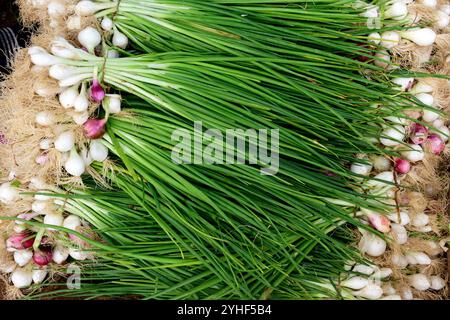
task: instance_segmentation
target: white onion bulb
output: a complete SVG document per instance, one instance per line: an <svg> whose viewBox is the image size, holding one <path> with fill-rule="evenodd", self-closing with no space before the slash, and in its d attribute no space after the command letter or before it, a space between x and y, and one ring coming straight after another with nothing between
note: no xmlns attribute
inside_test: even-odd
<svg viewBox="0 0 450 320"><path fill-rule="evenodd" d="M380 171L386 171L390 169L391 167L391 161L388 159L382 156L375 156L372 160L373 165L375 170Z"/></svg>
<svg viewBox="0 0 450 320"><path fill-rule="evenodd" d="M101 162L105 161L108 155L108 149L101 141L97 140L92 140L90 144L89 153L91 157L94 161L98 161Z"/></svg>
<svg viewBox="0 0 450 320"><path fill-rule="evenodd" d="M119 53L118 51L113 49L109 49L107 52L107 58L119 58Z"/></svg>
<svg viewBox="0 0 450 320"><path fill-rule="evenodd" d="M45 213L45 212L47 208L47 202L45 201L41 201L37 200L33 202L31 206L32 211L36 212L37 213L41 214Z"/></svg>
<svg viewBox="0 0 450 320"><path fill-rule="evenodd" d="M440 114L431 110L425 109L424 109L422 113L422 119L427 122L432 122L439 118Z"/></svg>
<svg viewBox="0 0 450 320"><path fill-rule="evenodd" d="M361 14L361 16L368 18L377 18L379 14L379 7L374 5L368 5L366 11Z"/></svg>
<svg viewBox="0 0 450 320"><path fill-rule="evenodd" d="M48 5L48 0L31 0L31 5L35 7L43 7Z"/></svg>
<svg viewBox="0 0 450 320"><path fill-rule="evenodd" d="M81 21L81 17L77 15L73 15L68 18L66 22L67 29L72 31L81 29L81 25L82 25Z"/></svg>
<svg viewBox="0 0 450 320"><path fill-rule="evenodd" d="M80 31L77 38L81 45L85 47L88 51L88 52L93 53L96 46L100 44L101 42L101 36L99 32L95 29L92 27L86 27L86 28Z"/></svg>
<svg viewBox="0 0 450 320"><path fill-rule="evenodd" d="M382 133L380 139L380 141L383 145L388 146L394 146L398 145L402 142L405 137L405 129L403 126L399 125L394 125L394 126L386 128Z"/></svg>
<svg viewBox="0 0 450 320"><path fill-rule="evenodd" d="M71 77L75 75L78 75L79 71L80 70L76 67L69 66L62 64L53 64L49 69L49 76L57 80L63 80Z"/></svg>
<svg viewBox="0 0 450 320"><path fill-rule="evenodd" d="M52 112L47 111L43 111L36 114L35 121L38 125L45 126L50 126L55 124L55 117Z"/></svg>
<svg viewBox="0 0 450 320"><path fill-rule="evenodd" d="M420 46L429 46L433 44L435 42L436 38L436 34L432 29L428 28L415 28L404 31L400 32L401 37L411 41L415 43Z"/></svg>
<svg viewBox="0 0 450 320"><path fill-rule="evenodd" d="M391 81L395 84L399 86L400 86L401 91L406 91L410 89L414 80L414 78L410 78L395 78Z"/></svg>
<svg viewBox="0 0 450 320"><path fill-rule="evenodd" d="M30 182L29 187L33 189L40 190L49 188L48 187L48 185L42 178L38 177L32 177L30 180Z"/></svg>
<svg viewBox="0 0 450 320"><path fill-rule="evenodd" d="M434 16L436 25L439 29L443 29L447 27L449 25L450 19L449 15L443 11L437 10L436 12L435 10Z"/></svg>
<svg viewBox="0 0 450 320"><path fill-rule="evenodd" d="M65 163L64 166L65 169L70 175L75 176L81 176L85 171L85 164L83 158L76 152L75 148L73 148L70 153L69 157Z"/></svg>
<svg viewBox="0 0 450 320"><path fill-rule="evenodd" d="M6 182L0 185L0 201L5 204L10 204L15 202L15 201L19 200L20 197L19 192L16 188L11 186L10 182Z"/></svg>
<svg viewBox="0 0 450 320"><path fill-rule="evenodd" d="M89 102L88 98L86 94L86 84L84 83L83 82L81 90L79 94L74 101L74 108L76 112L82 112L87 111L87 110L89 106Z"/></svg>
<svg viewBox="0 0 450 320"><path fill-rule="evenodd" d="M69 250L69 254L73 259L78 260L86 260L88 258L88 254L84 251L79 250L74 248L70 248Z"/></svg>
<svg viewBox="0 0 450 320"><path fill-rule="evenodd" d="M34 92L41 97L47 98L54 97L56 93L55 92L52 88L45 84L40 82L36 82L34 86Z"/></svg>
<svg viewBox="0 0 450 320"><path fill-rule="evenodd" d="M429 225L425 225L427 226L420 227L416 227L416 230L419 232L425 233L430 232L432 231L432 227Z"/></svg>
<svg viewBox="0 0 450 320"><path fill-rule="evenodd" d="M420 291L424 291L429 289L431 285L429 281L425 275L423 274L416 274L409 276L408 280L409 280L410 285L415 288L415 289Z"/></svg>
<svg viewBox="0 0 450 320"><path fill-rule="evenodd" d="M373 177L373 179L378 179L376 180L372 180L368 181L367 185L371 188L382 188L389 185L389 183L394 183L394 176L392 171L385 171L380 173Z"/></svg>
<svg viewBox="0 0 450 320"><path fill-rule="evenodd" d="M386 48L389 49L393 48L394 46L398 45L398 44L400 40L400 35L398 32L394 31L386 31L381 34L381 45Z"/></svg>
<svg viewBox="0 0 450 320"><path fill-rule="evenodd" d="M361 175L369 175L369 174L372 169L372 165L370 164L357 163L353 163L350 169L353 173Z"/></svg>
<svg viewBox="0 0 450 320"><path fill-rule="evenodd" d="M110 114L116 114L120 112L121 112L121 95L117 94L106 94L105 100L104 98L102 102L104 108L108 110Z"/></svg>
<svg viewBox="0 0 450 320"><path fill-rule="evenodd" d="M34 283L37 284L42 283L45 279L48 273L46 270L42 269L36 269L32 271L32 278Z"/></svg>
<svg viewBox="0 0 450 320"><path fill-rule="evenodd" d="M439 10L447 14L448 15L450 15L450 4L444 4L439 6Z"/></svg>
<svg viewBox="0 0 450 320"><path fill-rule="evenodd" d="M444 126L441 126L436 128L440 131L435 130L435 132L441 139L444 142L448 141L450 136L450 131L448 127Z"/></svg>
<svg viewBox="0 0 450 320"><path fill-rule="evenodd" d="M393 254L391 257L391 261L393 265L400 269L403 269L407 267L408 263L408 261L405 256L404 256L400 254Z"/></svg>
<svg viewBox="0 0 450 320"><path fill-rule="evenodd" d="M407 144L401 153L402 156L411 162L415 162L423 160L424 156L423 148L419 145L413 144Z"/></svg>
<svg viewBox="0 0 450 320"><path fill-rule="evenodd" d="M435 128L439 128L444 126L445 124L445 122L440 118L437 119L432 122L434 123L432 123Z"/></svg>
<svg viewBox="0 0 450 320"><path fill-rule="evenodd" d="M414 227L422 227L426 226L429 222L429 217L427 214L423 213L418 213L412 218L411 223Z"/></svg>
<svg viewBox="0 0 450 320"><path fill-rule="evenodd" d="M25 266L29 262L30 262L33 256L33 252L30 250L18 250L14 252L14 261L21 267Z"/></svg>
<svg viewBox="0 0 450 320"><path fill-rule="evenodd" d="M74 215L70 215L64 219L63 225L64 227L72 230L76 230L77 227L81 226L81 220L78 216Z"/></svg>
<svg viewBox="0 0 450 320"><path fill-rule="evenodd" d="M352 293L355 294L353 295L367 299L373 300L378 299L382 296L383 292L382 288L376 284L370 283L367 286L360 290Z"/></svg>
<svg viewBox="0 0 450 320"><path fill-rule="evenodd" d="M385 10L384 17L386 18L390 18L396 20L400 20L404 18L405 18L408 13L408 11L407 7L404 3L400 2L395 2Z"/></svg>
<svg viewBox="0 0 450 320"><path fill-rule="evenodd" d="M375 54L376 59L377 58L379 59L374 60L374 64L382 68L387 68L389 65L391 60L390 56L388 52L384 50L380 51Z"/></svg>
<svg viewBox="0 0 450 320"><path fill-rule="evenodd" d="M47 213L44 217L44 221L43 219L44 224L59 226L62 226L64 218L63 217L61 213L57 212L49 212L51 213ZM55 230L50 228L49 228L49 230Z"/></svg>
<svg viewBox="0 0 450 320"><path fill-rule="evenodd" d="M60 134L56 139L54 143L55 147L55 149L61 152L65 152L69 151L73 148L75 141L75 137L73 132L71 131L65 131Z"/></svg>
<svg viewBox="0 0 450 320"><path fill-rule="evenodd" d="M386 216L393 222L400 225L404 226L410 223L410 218L408 213L404 211L400 211L400 218L399 216L397 213L397 212L390 213L390 214Z"/></svg>
<svg viewBox="0 0 450 320"><path fill-rule="evenodd" d="M389 283L385 283L382 287L383 291L383 294L388 295L393 295L397 294L397 293L395 289L391 284L391 283L387 282Z"/></svg>
<svg viewBox="0 0 450 320"><path fill-rule="evenodd" d="M83 1L79 1L75 7L75 12L77 15L84 16L89 16L94 14L98 11L103 10L101 9L111 8L116 6L115 2L102 3L98 3L86 0L81 0Z"/></svg>
<svg viewBox="0 0 450 320"><path fill-rule="evenodd" d="M56 57L52 55L47 52L44 52L40 53L30 54L30 58L33 64L44 67L51 66L55 64L59 63L60 60Z"/></svg>
<svg viewBox="0 0 450 320"><path fill-rule="evenodd" d="M418 100L424 104L429 106L433 106L434 102L434 99L432 95L427 93L420 93L416 95L415 96Z"/></svg>
<svg viewBox="0 0 450 320"><path fill-rule="evenodd" d="M372 276L372 278L377 279L384 279L392 275L393 272L391 268L381 268L381 269L375 272Z"/></svg>
<svg viewBox="0 0 450 320"><path fill-rule="evenodd" d="M16 268L11 275L11 280L14 286L17 288L21 289L26 288L30 286L32 282L32 272L26 269L22 268Z"/></svg>
<svg viewBox="0 0 450 320"><path fill-rule="evenodd" d="M66 12L66 6L63 4L55 1L48 3L48 10L47 10L50 17L55 18L57 18L63 16Z"/></svg>
<svg viewBox="0 0 450 320"><path fill-rule="evenodd" d="M54 248L53 252L53 256L52 258L55 263L60 264L61 264L66 261L69 255L69 253L68 249L59 245L58 245Z"/></svg>
<svg viewBox="0 0 450 320"><path fill-rule="evenodd" d="M128 38L122 33L115 29L113 35L112 40L112 44L117 47L124 49L127 47L128 43Z"/></svg>
<svg viewBox="0 0 450 320"><path fill-rule="evenodd" d="M366 275L370 275L374 273L374 268L370 266L362 264L358 264L354 266L352 270L354 272Z"/></svg>
<svg viewBox="0 0 450 320"><path fill-rule="evenodd" d="M432 93L434 90L434 88L423 81L421 81L419 80L417 84L412 88L411 93L413 94L428 93Z"/></svg>
<svg viewBox="0 0 450 320"><path fill-rule="evenodd" d="M359 290L363 288L369 284L369 283L368 279L359 276L355 276L345 280L340 283L341 286L355 290Z"/></svg>
<svg viewBox="0 0 450 320"><path fill-rule="evenodd" d="M374 33L369 34L368 39L368 41L372 42L377 45L380 44L381 40L381 36L378 32L374 32Z"/></svg>
<svg viewBox="0 0 450 320"><path fill-rule="evenodd" d="M41 150L47 150L51 148L53 143L52 139L43 139L39 142L39 146Z"/></svg>
<svg viewBox="0 0 450 320"><path fill-rule="evenodd" d="M101 26L103 30L107 31L111 31L113 27L113 21L108 17L104 17L101 22Z"/></svg>
<svg viewBox="0 0 450 320"><path fill-rule="evenodd" d="M75 123L79 125L81 125L85 123L89 118L89 113L86 111L82 112L77 112L72 115L72 118Z"/></svg>
<svg viewBox="0 0 450 320"><path fill-rule="evenodd" d="M414 299L412 291L410 288L406 288L401 291L402 298L405 300L412 300Z"/></svg>
<svg viewBox="0 0 450 320"><path fill-rule="evenodd" d="M59 101L61 105L65 108L70 108L74 106L75 99L76 99L79 93L78 90L78 85L77 85L64 89L59 95Z"/></svg>
<svg viewBox="0 0 450 320"><path fill-rule="evenodd" d="M413 251L410 251L406 252L405 256L407 260L410 265L417 265L415 264L422 265L429 265L431 264L431 260L429 256L423 252Z"/></svg>
<svg viewBox="0 0 450 320"><path fill-rule="evenodd" d="M392 224L391 225L391 233L396 242L401 245L406 243L408 240L408 235L407 231L403 226L399 224L394 223Z"/></svg>
<svg viewBox="0 0 450 320"><path fill-rule="evenodd" d="M385 252L386 248L386 242L381 238L373 234L369 233L368 233L362 237L358 245L359 248L361 252L369 255L373 257L377 257L382 255Z"/></svg>
<svg viewBox="0 0 450 320"><path fill-rule="evenodd" d="M434 290L440 290L444 288L446 284L445 281L445 280L438 276L431 276L430 279L430 288Z"/></svg>

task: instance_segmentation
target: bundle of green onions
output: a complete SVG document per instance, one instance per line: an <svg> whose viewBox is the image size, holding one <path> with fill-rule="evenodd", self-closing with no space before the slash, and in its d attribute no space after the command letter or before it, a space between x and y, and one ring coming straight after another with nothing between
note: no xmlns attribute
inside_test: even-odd
<svg viewBox="0 0 450 320"><path fill-rule="evenodd" d="M363 16L367 6L359 5L354 1L265 1L199 1L161 0L149 2L134 0L117 1L80 1L75 8L75 13L81 16L94 15L98 18L103 18L101 26L105 31L113 31L112 45L123 48L126 44L125 34L135 47L144 52L164 52L168 51L199 52L218 52L236 55L263 56L275 55L297 58L310 54L325 57L341 53L356 57L357 42L366 38L361 31L361 24L365 26L367 18ZM317 51L320 47L324 51Z"/></svg>
<svg viewBox="0 0 450 320"><path fill-rule="evenodd" d="M102 41L99 31L88 27L79 33L78 40L89 52L76 48L62 37L54 40L49 53L41 47L29 48L33 64L49 68L50 76L59 81L61 105L86 112L87 106L74 100L85 94L87 84L92 80L91 99L99 104L105 97L104 87L125 92L126 112L115 115L109 100L103 103L102 119L92 119L84 124L86 137L108 149L112 162L88 164L107 179L114 191L104 190L85 178L86 190L70 190L64 210L88 220L105 242L98 242L78 234L95 250L96 262L84 262L84 282L82 289L51 291L34 297L52 294L88 297L137 295L144 298L201 298L253 299L264 297L314 298L339 295L326 281L338 279L348 260L360 259L353 248L346 246L345 237L352 235L343 225L347 222L368 229L353 214L360 208L382 212L387 208L379 196L358 190L368 179L348 169L356 153L384 153L376 143L384 126L396 127L384 120L415 104L385 81L382 68L361 62L355 57L370 57L378 50L367 40L364 10L351 8L352 1L236 1L232 0L190 1L164 0L153 2L123 0L118 2L102 1L81 1L76 7L77 14L103 16L102 28L113 31L112 45L125 50L129 39L140 53L122 50L128 57L95 56ZM173 161L173 133L179 130L196 139L195 123L200 121L205 128L223 131L234 128L279 130L280 150L272 149L271 156L279 156L279 168L267 175L261 174L269 163L257 161L251 165L225 165L221 162L205 165L183 165ZM237 153L230 143L215 140L214 151ZM65 169L71 175L83 175L85 163L76 170ZM70 145L71 156L79 151L72 141ZM202 141L201 150L211 141ZM255 147L249 139L248 148Z"/></svg>
<svg viewBox="0 0 450 320"><path fill-rule="evenodd" d="M241 230L241 236L233 240L233 232L227 230L225 225L217 224L217 229L199 230L197 224L201 219L191 220L183 219L161 204L157 211L144 204L146 197L137 202L135 182L124 176L111 177L117 186L134 188L132 196L123 192L97 191L91 181L86 184L94 189L74 193L65 200L64 209L86 220L97 227L96 231L107 243L96 242L79 233L75 235L89 243L96 256L96 262L88 261L82 262L83 274L81 290L64 289L31 295L30 299L53 296L82 297L120 296L135 295L148 299L181 299L185 298L206 299L248 299L269 298L273 289L280 293L291 290L293 281L298 289L291 298L313 298L316 293L323 291L323 283L316 283L317 279L336 278L347 260L358 257L337 239L333 239L333 248L321 246L321 251L314 255L318 260L310 256L310 250L320 251L317 247L317 242L325 243L329 240L319 234L305 238L286 229L275 242L266 239L272 231L266 230L265 234L255 232L248 223ZM315 227L329 233L340 227L339 219L330 220L316 219L313 223ZM231 256L226 247L238 251ZM223 246L214 248L214 239ZM252 237L252 242L245 241L245 236ZM324 262L327 268L318 272ZM201 240L210 237L208 244ZM295 278L289 277L295 270ZM326 262L320 257L327 257Z"/></svg>

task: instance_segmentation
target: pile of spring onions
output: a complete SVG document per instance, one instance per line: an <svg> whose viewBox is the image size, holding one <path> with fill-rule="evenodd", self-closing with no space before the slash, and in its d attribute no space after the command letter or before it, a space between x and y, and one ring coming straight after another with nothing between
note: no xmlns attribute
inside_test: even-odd
<svg viewBox="0 0 450 320"><path fill-rule="evenodd" d="M160 0L149 3L134 0L110 1L80 1L71 8L61 1L30 1L33 5L48 12L51 27L58 29L65 20L67 30L77 30L76 39L68 40L58 32L47 48L35 45L27 49L32 64L58 83L59 89L52 99L57 99L67 118L63 122L50 110L35 114L36 128L50 128L54 135L40 140L36 165L43 166L53 160L46 155L56 150L60 155L62 172L83 181L84 188L42 182L50 196L36 194L30 210L19 215L16 224L28 220L8 238L7 245L14 253L11 281L17 288L26 288L34 281L29 261L64 263L69 255L83 267L83 286L75 291L62 288L48 292L33 292L28 298L55 296L88 297L137 295L143 298L197 299L318 298L374 299L398 297L397 291L385 289L379 281L388 282L394 271L372 264L365 258L381 256L386 250L388 238L407 242L406 223L392 212L395 186L427 152L441 154L450 133L433 99L433 87L420 79L425 74L410 74L391 63L390 52L402 39L423 46L433 45L437 33L428 27L404 27L409 11L404 1L392 1L380 7L359 1L323 1L303 7L304 1L196 1ZM172 133L179 128L192 133L195 121L202 121L204 127L224 130L233 128L280 129L280 169L275 176L262 176L259 169L265 165L177 165L171 160ZM419 272L409 277L414 288L441 290L443 280L437 276L427 279L429 287L417 285L423 278ZM351 234L346 224L354 225L363 233L357 249L346 245ZM406 211L400 212L414 226L427 233L426 215L410 217ZM19 200L19 192L6 181L4 199ZM408 252L412 264L424 264L425 252ZM97 17L102 30L94 26L81 27L84 18ZM384 25L372 33L368 19L380 17ZM91 227L102 240L98 242L84 233ZM98 177L109 185L98 184ZM387 82L386 70L392 71Z"/></svg>

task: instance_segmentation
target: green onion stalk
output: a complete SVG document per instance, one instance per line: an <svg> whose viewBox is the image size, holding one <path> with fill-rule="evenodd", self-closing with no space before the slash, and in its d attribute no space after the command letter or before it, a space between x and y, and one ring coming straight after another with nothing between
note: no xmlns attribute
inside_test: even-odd
<svg viewBox="0 0 450 320"><path fill-rule="evenodd" d="M368 31L366 18L360 14L366 10L366 6L357 6L354 0L330 1L228 1L162 0L154 1L124 0L122 1L99 1L91 2L81 1L74 10L81 15L94 15L100 19L106 17L112 21L114 32L126 35L135 48L144 52L161 52L172 51L195 52L216 52L234 55L261 56L280 56L294 58L310 55L326 57L330 60L344 55L348 57L369 56L371 51L361 45L366 43Z"/></svg>

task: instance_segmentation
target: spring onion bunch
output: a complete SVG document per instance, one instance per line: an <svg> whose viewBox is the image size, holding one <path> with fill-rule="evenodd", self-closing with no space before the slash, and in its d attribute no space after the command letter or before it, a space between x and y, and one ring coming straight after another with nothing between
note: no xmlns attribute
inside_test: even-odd
<svg viewBox="0 0 450 320"><path fill-rule="evenodd" d="M353 192L340 181L334 181L324 174L286 163L277 179L261 176L250 168L238 166L223 167L219 166L202 167L174 165L170 158L170 136L173 128L189 128L187 123L149 110L145 103L132 99L134 106L141 105L141 109L132 110L134 118L111 117L108 124L108 131L114 134L115 144L106 136L104 140L113 154L121 155L117 148L122 149L126 156L127 168L118 165L106 176L112 184L122 191L127 204L126 208L116 208L111 198L118 195L89 191L91 199L85 203L75 195L70 200L66 210L71 210L71 203L76 203L72 212L86 219L98 228L97 233L115 244L116 252L104 253L115 254L101 268L85 266L94 279L109 279L120 276L123 281L115 281L111 287L107 281L97 294L122 294L140 294L149 298L165 298L172 297L181 298L217 296L231 298L256 298L262 295L267 287L279 287L293 270L301 274L307 274L309 269L300 264L305 259L313 259L307 252L318 245L328 251L333 248L332 252L335 262L353 257L353 250L337 242L329 234L345 221L358 222L349 217L353 208L343 208L319 199L317 195L343 199ZM184 288L161 282L158 292L145 294L123 278L142 279L146 269L138 260L156 256L141 237L163 238L168 237L167 242L185 257L195 249L195 258L201 261L200 265L208 269L204 272L196 271L197 276L211 279L212 290L181 295L178 290ZM160 278L158 266L151 266L152 275L145 274L149 287L156 287L155 278ZM95 287L85 287L87 291L65 293L93 296ZM276 180L289 179L290 176L311 186L301 185L294 181L282 184ZM131 261L140 265L130 269L127 262L122 266L116 266L117 261ZM348 201L366 205L356 192ZM120 251L118 241L123 241L126 253ZM147 231L147 224L152 224L156 234ZM131 169L140 177L137 182L130 173ZM104 172L105 167L94 165L99 172ZM143 255L134 257L128 254L134 251ZM187 282L191 291L195 283ZM122 271L114 274L118 267ZM180 267L175 262L174 269Z"/></svg>
<svg viewBox="0 0 450 320"><path fill-rule="evenodd" d="M340 264L353 256L351 250L335 240L333 250L324 249L335 262L335 269L330 268L328 273L322 273L319 280L315 272L321 267L312 260L303 266L306 255L316 246L317 242L326 241L318 236L306 239L291 232L283 232L283 243L264 240L265 235L257 236L258 240L251 242L242 241L232 243L227 240L232 234L232 230L209 230L210 244L204 243L198 244L203 232L197 229L194 215L190 220L180 219L164 204L154 211L148 207L137 204L135 200L124 192L104 191L96 189L78 191L69 196L63 195L66 210L85 219L97 227L96 233L102 236L104 242L96 242L86 238L97 256L95 262L88 261L80 262L83 269L83 286L79 289L66 289L62 286L59 290L33 294L30 298L46 297L55 295L60 296L94 298L100 296L119 296L136 295L148 299L203 299L207 298L238 299L270 298L270 289L286 285L290 278L289 274L296 270L296 282L302 278L319 282L335 275ZM314 223L317 228L330 232L340 227L337 220L331 221L316 219ZM257 233L249 227L241 228L243 234L254 237ZM233 256L226 254L225 246L232 247L240 252ZM212 244L215 238L221 236L216 240L223 243L223 248L214 250ZM118 175L114 180L120 186L129 179ZM282 251L290 252L287 256ZM94 186L88 181L88 186ZM303 297L309 297L307 293Z"/></svg>
<svg viewBox="0 0 450 320"><path fill-rule="evenodd" d="M203 121L205 127L214 128L282 128L283 151L290 156L298 158L298 149L313 153L317 150L334 149L327 141L335 138L338 130L344 141L354 140L355 149L367 147L367 136L378 136L381 109L374 109L370 107L374 101L386 101L398 106L406 102L394 97L396 91L391 91L387 85L370 80L356 73L360 67L300 60L292 60L280 58L234 57L172 53L121 58L104 58L85 53L72 59L52 55L33 48L29 50L33 63L51 65L49 70L50 76L58 80L61 87L77 86L81 82L92 81L91 96L97 92L103 97L104 92L97 79L102 79L105 84L134 94L157 106L165 113L178 115L189 121ZM364 123L366 128L360 130L356 127ZM333 90L326 87L327 83L333 83ZM322 144L318 144L314 139L320 139ZM361 108L366 108L367 112L361 112Z"/></svg>
<svg viewBox="0 0 450 320"><path fill-rule="evenodd" d="M70 211L89 220L112 246L97 244L101 268L85 266L92 278L107 280L102 289L112 289L111 295L143 294L133 283L144 278L156 292L143 297L203 297L218 296L249 298L263 297L268 287L285 294L284 284L298 281L300 286L321 287L322 279L331 276L314 263L316 253L320 257L331 251L330 259L350 258L355 252L330 235L346 221L367 228L351 215L358 208L380 212L385 207L377 202L378 193L382 196L386 187L375 180L368 184L373 189L367 195L350 187L371 171L371 166L355 163L349 171L347 164L355 153L374 153L380 151L371 139L377 139L383 126L380 142L386 146L398 146L405 137L404 126L384 120L393 112L416 104L382 80L381 69L340 54L349 51L364 56L366 49L355 50L360 27L349 27L348 35L342 36L343 21L361 22L356 14L343 14L337 23L324 15L336 7L326 0L313 10L300 11L276 5L241 4L219 1L210 3L184 2L185 8L175 1L144 4L137 14L137 2L125 1L118 3L98 3L82 1L76 6L79 14L83 5L96 7L90 12L104 17L100 25L107 32L111 31L111 45L125 50L129 39L143 51L191 51L196 53L174 52L116 58L105 54L100 33L90 26L82 30L76 39L87 51L78 49L63 39L56 39L51 46L51 54L38 47L29 48L32 63L49 67L49 74L63 89L59 97L62 106L84 113L91 103L102 104L105 118L83 120L85 138L91 139L88 165L72 140L56 138L55 147L62 152L71 152L64 168L70 175L81 176L88 166L107 177L113 187L121 191L121 201L109 201L110 194L94 189L85 191L95 202L73 197ZM265 128L281 130L280 169L276 177L260 175L257 166L186 166L174 164L171 158L171 133L180 128L188 130L200 119L207 127L222 130L229 128ZM128 18L147 28L157 21L159 32L164 33L157 48L152 47L119 24ZM360 250L374 256L385 250L386 242L366 231ZM144 102L126 96L131 117L111 116L122 111L121 98L107 93L110 87L140 97ZM375 299L381 289L367 283L365 287L357 288L352 279L353 295ZM379 214L366 214L370 224L378 231L385 232L387 225ZM233 21L230 11L251 18L252 22L237 28L240 17ZM385 171L374 177L394 184L392 171ZM161 242L153 245L146 226L165 244L161 252ZM304 22L314 13L324 28ZM41 116L40 125L53 126L52 117ZM211 279L207 286L195 283L201 274ZM330 269L335 277L340 274L341 266L337 263ZM215 30L206 16L215 11ZM403 156L412 161L413 151L405 150ZM109 154L114 163L102 163ZM92 296L94 286L83 293ZM339 35L347 41L332 40ZM144 16L147 8L153 17ZM167 36L177 40L168 43ZM368 75L361 74L363 65ZM161 28L162 17L166 28ZM196 50L187 50L188 44Z"/></svg>
<svg viewBox="0 0 450 320"><path fill-rule="evenodd" d="M344 52L353 56L364 49L358 49L357 43L362 39L360 25L365 25L367 18L363 15L370 5L355 5L355 1L323 1L319 2L299 1L251 1L197 1L161 0L149 2L134 0L117 1L80 1L75 8L75 13L79 16L95 16L101 19L101 25L104 30L113 34L111 42L115 47L124 48L128 45L127 37L134 46L145 52L181 51L186 52L218 52L236 55L265 56L273 55L291 57L300 57L306 54L316 54L319 48L338 54Z"/></svg>
<svg viewBox="0 0 450 320"><path fill-rule="evenodd" d="M328 234L343 222L359 223L350 215L354 206L375 207L364 195L349 188L350 171L341 163L362 149L373 152L377 149L367 141L366 135L376 135L383 120L382 109L373 108L371 102L383 100L397 102L385 85L372 82L357 74L357 64L348 72L336 63L335 70L308 61L263 57L230 57L173 53L122 58L104 58L82 51L74 55L56 53L52 45L52 55L36 47L29 50L33 63L49 66L49 75L58 80L61 87L82 87L78 95L86 93L85 82L92 82L89 91L92 101L103 101L106 96L105 87L109 85L144 99L145 104L130 97L132 117L108 116L107 135L93 141L108 148L116 163L112 168L118 175L106 173L109 180L154 221L164 234L177 243L187 237L192 244L183 247L197 249L196 258L226 286L226 290L237 290L238 280L244 276L249 283L241 287L240 297L254 298L262 294L265 288L281 284L289 273L295 270L302 274L300 264L317 244L327 250L331 248L347 258L353 250L340 244ZM180 166L173 163L170 156L172 131L179 128L189 129L196 120L202 120L206 126L223 130L229 128L280 128L282 145L279 150L283 159L277 177L261 176L257 168L249 166ZM83 124L87 137L98 138L104 134L106 121L92 119ZM82 33L78 40L91 52L98 43L98 38ZM109 219L103 214L111 229L119 228L123 220ZM70 142L72 162L83 163L81 158ZM330 91L319 84L328 82L335 83L336 88ZM103 173L109 169L94 163L92 167ZM324 169L340 174L335 178L327 176ZM73 47L58 40L70 53ZM100 220L91 223L102 231ZM107 117L111 102L104 105ZM350 85L344 80L349 77L354 80ZM311 106L318 109L310 116ZM137 256L128 256L133 263ZM328 199L339 199L339 204ZM356 87L365 94L355 92ZM122 252L117 260L123 260Z"/></svg>

